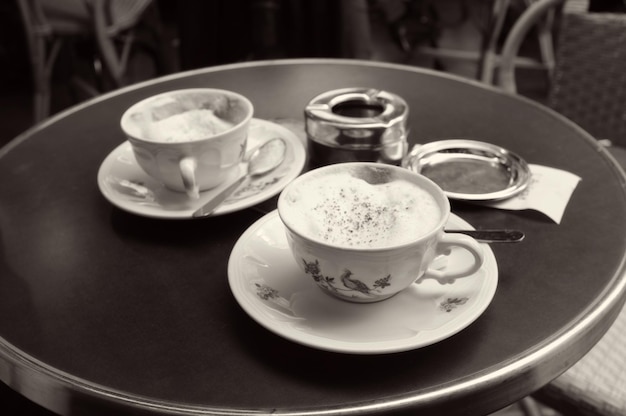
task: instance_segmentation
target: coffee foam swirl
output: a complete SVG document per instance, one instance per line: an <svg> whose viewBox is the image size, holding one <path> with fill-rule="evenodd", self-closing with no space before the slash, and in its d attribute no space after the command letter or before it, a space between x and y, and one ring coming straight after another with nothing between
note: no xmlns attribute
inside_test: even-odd
<svg viewBox="0 0 626 416"><path fill-rule="evenodd" d="M153 134L145 139L162 142L185 142L202 139L213 136L232 128L234 124L216 116L213 110L205 109L194 109L182 113L176 114L155 122L153 122L152 129Z"/></svg>
<svg viewBox="0 0 626 416"><path fill-rule="evenodd" d="M287 198L290 219L297 230L304 234L334 245L363 248L379 248L407 243L430 231L438 224L441 215L439 207L434 197L425 190L414 184L405 180L397 179L386 183L372 184L346 173L333 173L304 181L298 188L291 191Z"/></svg>

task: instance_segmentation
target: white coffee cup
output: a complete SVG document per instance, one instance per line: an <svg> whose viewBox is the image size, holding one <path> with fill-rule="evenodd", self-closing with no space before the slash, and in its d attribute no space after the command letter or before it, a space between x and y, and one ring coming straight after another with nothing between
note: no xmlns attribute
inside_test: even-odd
<svg viewBox="0 0 626 416"><path fill-rule="evenodd" d="M249 125L253 112L253 105L246 97L231 91L207 88L196 88L170 91L147 98L135 104L125 111L121 118L121 128L130 142L136 159L140 167L149 175L161 182L170 189L187 193L191 198L198 198L200 191L207 190L220 185L239 166L245 151Z"/></svg>
<svg viewBox="0 0 626 416"><path fill-rule="evenodd" d="M298 177L286 186L278 200L278 214L286 228L287 240L296 261L304 272L310 277L327 293L344 300L367 303L387 299L422 279L433 278L442 283L453 283L456 279L472 275L481 267L484 259L481 245L466 235L445 233L444 228L450 213L450 203L440 187L424 176L396 166L366 162L335 164L312 170ZM462 267L436 269L432 264L436 257L449 254L454 246L469 251L472 260Z"/></svg>

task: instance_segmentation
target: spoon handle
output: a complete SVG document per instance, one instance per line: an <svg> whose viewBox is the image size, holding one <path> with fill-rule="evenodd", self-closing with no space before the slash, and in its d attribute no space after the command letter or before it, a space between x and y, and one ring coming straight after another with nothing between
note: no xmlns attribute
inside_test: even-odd
<svg viewBox="0 0 626 416"><path fill-rule="evenodd" d="M195 218L199 218L204 217L209 215L229 196L235 191L248 176L248 174L243 174L230 185L214 196L200 208L193 212L192 217Z"/></svg>
<svg viewBox="0 0 626 416"><path fill-rule="evenodd" d="M460 233L471 236L478 241L487 243L496 242L519 242L523 240L525 236L523 232L518 230L499 229L497 230L459 230L461 229L452 230L446 229L445 233Z"/></svg>

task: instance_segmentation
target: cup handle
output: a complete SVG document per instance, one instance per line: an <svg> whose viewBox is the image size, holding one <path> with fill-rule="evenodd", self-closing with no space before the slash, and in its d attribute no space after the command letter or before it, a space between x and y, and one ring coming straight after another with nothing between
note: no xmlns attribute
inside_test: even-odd
<svg viewBox="0 0 626 416"><path fill-rule="evenodd" d="M191 157L183 157L179 162L179 167L182 179L186 192L191 198L195 199L199 199L199 187L196 180L195 173L197 166L197 162L195 158Z"/></svg>
<svg viewBox="0 0 626 416"><path fill-rule="evenodd" d="M437 250L436 255L449 255L453 247L460 247L468 251L473 257L473 261L460 270L447 271L447 268L440 270L430 267L418 281L419 282L424 279L431 278L436 280L442 284L451 284L458 278L466 277L473 274L481 268L484 261L484 255L481 245L471 237L459 234L444 234L437 246Z"/></svg>

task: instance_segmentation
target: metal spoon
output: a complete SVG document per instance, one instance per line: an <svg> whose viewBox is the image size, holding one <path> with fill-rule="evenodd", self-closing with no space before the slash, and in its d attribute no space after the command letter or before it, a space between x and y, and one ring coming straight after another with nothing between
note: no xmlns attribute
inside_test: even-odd
<svg viewBox="0 0 626 416"><path fill-rule="evenodd" d="M246 172L233 183L217 194L210 200L192 214L192 217L203 217L209 215L248 178L263 175L271 171L280 165L284 161L286 150L286 142L281 138L272 138L260 146L250 152L246 159L247 163Z"/></svg>
<svg viewBox="0 0 626 416"><path fill-rule="evenodd" d="M459 230L461 229L452 230L446 229L445 233L461 233L472 237L479 242L490 243L513 242L519 242L523 240L525 236L523 232L518 230L500 229L491 230L487 229L483 230Z"/></svg>

